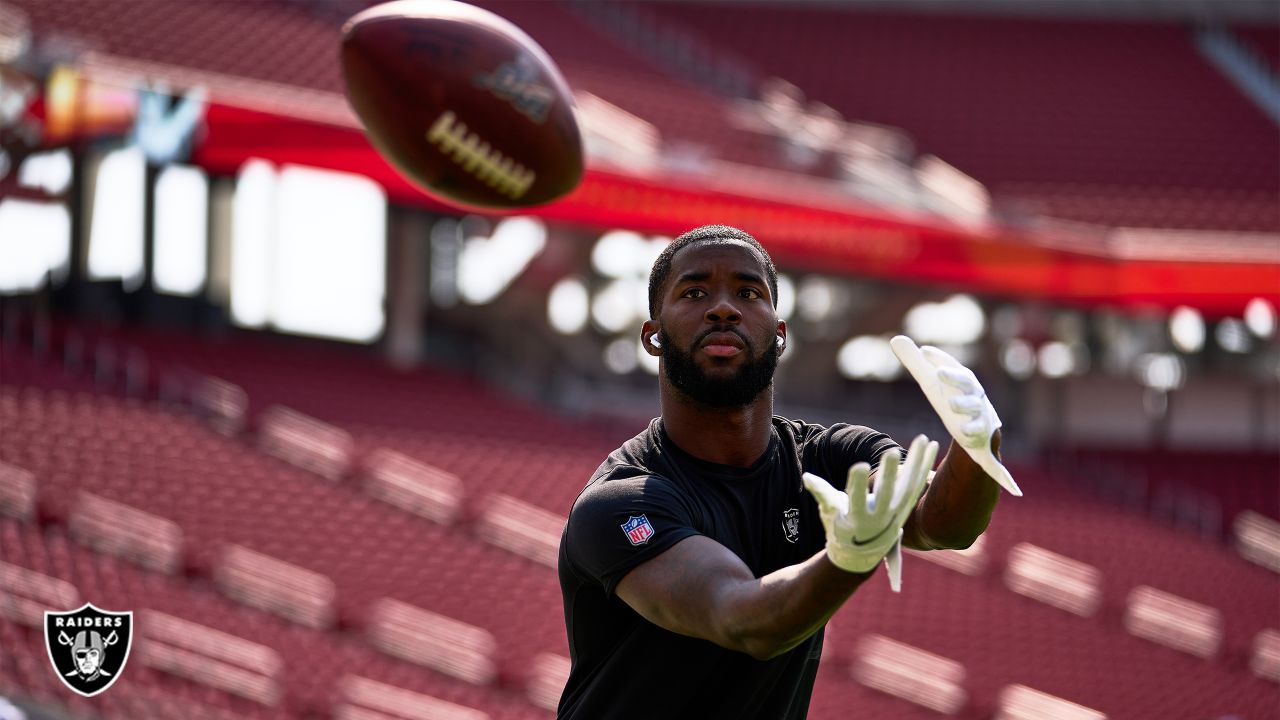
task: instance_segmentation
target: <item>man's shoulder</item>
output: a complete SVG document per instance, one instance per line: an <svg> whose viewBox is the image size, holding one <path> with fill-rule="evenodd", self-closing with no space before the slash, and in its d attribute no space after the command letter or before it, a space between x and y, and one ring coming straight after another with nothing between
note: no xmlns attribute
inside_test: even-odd
<svg viewBox="0 0 1280 720"><path fill-rule="evenodd" d="M667 481L660 467L659 459L662 453L658 436L658 421L654 420L643 430L610 453L596 470L574 504L575 508L587 503L594 503L647 492L675 492L673 485Z"/></svg>
<svg viewBox="0 0 1280 720"><path fill-rule="evenodd" d="M843 422L837 422L827 425L775 415L773 419L773 424L778 431L788 433L796 439L797 443L802 444L815 441L827 441L833 439L855 437L859 438L881 436L885 434L867 426Z"/></svg>
<svg viewBox="0 0 1280 720"><path fill-rule="evenodd" d="M654 419L641 431L611 452L593 474L588 484L588 488L600 482L626 477L632 474L641 474L652 465L654 457L661 452L658 448L658 420Z"/></svg>
<svg viewBox="0 0 1280 720"><path fill-rule="evenodd" d="M775 417L775 425L780 427L780 432L790 434L793 439L795 451L803 466L811 472L822 474L817 468L825 468L824 472L831 472L831 467L839 464L841 473L852 462L867 462L875 466L884 452L901 449L889 435L866 426L840 422L824 425L779 417Z"/></svg>

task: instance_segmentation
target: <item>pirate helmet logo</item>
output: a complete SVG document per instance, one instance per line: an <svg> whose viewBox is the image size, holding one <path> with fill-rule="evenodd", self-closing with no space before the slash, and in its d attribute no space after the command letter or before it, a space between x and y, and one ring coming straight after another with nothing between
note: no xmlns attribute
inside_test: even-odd
<svg viewBox="0 0 1280 720"><path fill-rule="evenodd" d="M91 697L104 691L115 683L126 664L131 646L133 612L105 611L87 603L77 610L65 612L45 611L45 643L55 672L69 689L86 697Z"/></svg>

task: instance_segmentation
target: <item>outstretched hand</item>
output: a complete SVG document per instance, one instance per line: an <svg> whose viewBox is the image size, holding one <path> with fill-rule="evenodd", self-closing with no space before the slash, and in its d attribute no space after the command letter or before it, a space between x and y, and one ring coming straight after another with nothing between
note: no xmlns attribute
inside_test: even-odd
<svg viewBox="0 0 1280 720"><path fill-rule="evenodd" d="M974 373L944 351L931 346L918 347L910 338L899 334L890 341L891 349L920 386L935 411L953 438L989 477L1014 496L1020 497L1023 493L1009 472L996 456L991 446L992 436L1001 426L1001 422Z"/></svg>
<svg viewBox="0 0 1280 720"><path fill-rule="evenodd" d="M920 497L937 454L938 444L921 435L912 442L905 459L900 461L897 453L888 453L881 462L880 475L873 490L869 490L871 469L867 463L857 463L849 469L845 491L838 491L825 480L811 473L804 473L803 482L818 504L827 539L826 550L832 563L844 570L857 573L868 572L889 555L898 562L888 562L891 586L896 593L900 587L900 542L903 528Z"/></svg>

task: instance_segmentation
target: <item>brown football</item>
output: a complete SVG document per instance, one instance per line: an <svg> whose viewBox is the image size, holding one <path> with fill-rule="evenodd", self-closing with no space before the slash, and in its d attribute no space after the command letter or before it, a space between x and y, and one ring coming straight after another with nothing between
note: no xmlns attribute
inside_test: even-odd
<svg viewBox="0 0 1280 720"><path fill-rule="evenodd" d="M573 190L583 173L583 151L569 87L547 53L515 25L489 11L454 0L399 0L372 7L352 17L343 27L341 56L347 96L375 148L407 177L425 191L458 204L484 208L514 208L545 204Z"/></svg>

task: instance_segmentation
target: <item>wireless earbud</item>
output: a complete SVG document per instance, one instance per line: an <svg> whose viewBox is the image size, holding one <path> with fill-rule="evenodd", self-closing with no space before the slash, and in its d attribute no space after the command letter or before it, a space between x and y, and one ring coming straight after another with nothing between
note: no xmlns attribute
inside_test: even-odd
<svg viewBox="0 0 1280 720"><path fill-rule="evenodd" d="M662 345L659 332L649 337L649 342L653 347L658 348L662 347Z"/></svg>
<svg viewBox="0 0 1280 720"><path fill-rule="evenodd" d="M785 340L782 335L778 335L775 339L775 343L778 348L782 348L785 344Z"/></svg>

